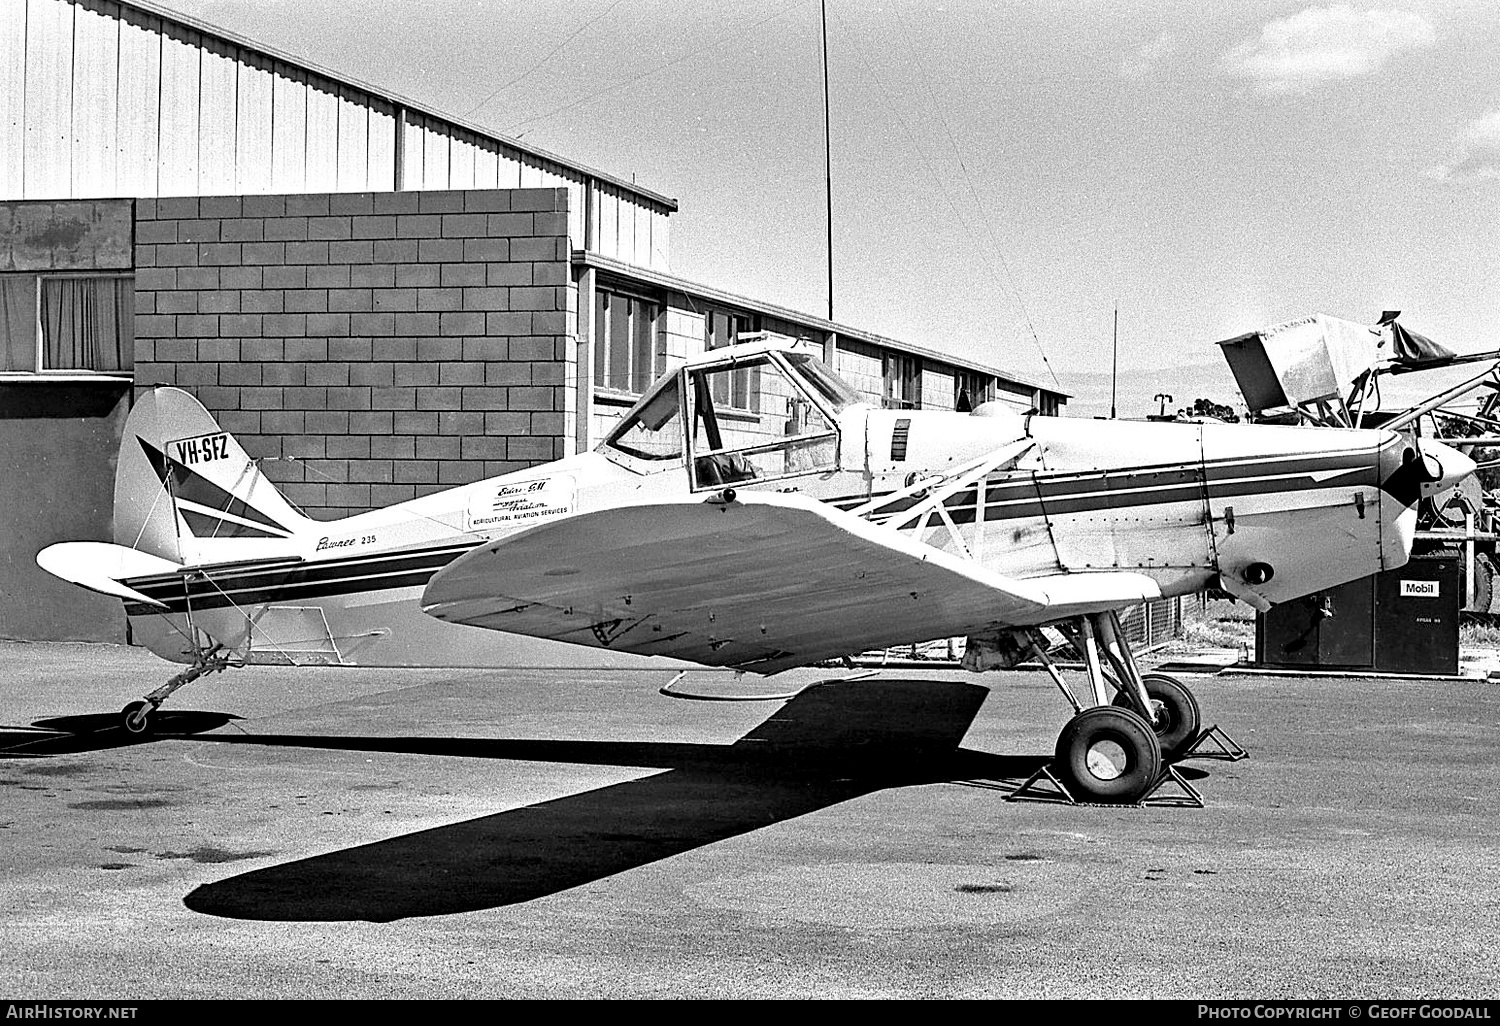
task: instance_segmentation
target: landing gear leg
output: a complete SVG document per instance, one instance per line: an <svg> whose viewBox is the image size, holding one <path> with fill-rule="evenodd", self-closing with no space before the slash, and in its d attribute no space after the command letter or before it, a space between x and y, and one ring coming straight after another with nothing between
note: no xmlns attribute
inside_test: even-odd
<svg viewBox="0 0 1500 1026"><path fill-rule="evenodd" d="M151 732L153 714L170 695L181 687L207 674L220 671L231 665L229 657L221 653L222 645L216 644L209 649L197 651L193 665L173 677L162 686L142 698L127 705L121 712L121 722L127 732L139 735Z"/></svg>
<svg viewBox="0 0 1500 1026"><path fill-rule="evenodd" d="M1052 678L1076 712L1059 733L1053 761L1035 772L1008 799L1036 798L1027 791L1044 777L1060 788L1067 801L1104 804L1139 804L1171 780L1185 793L1177 801L1202 807L1202 798L1169 763L1187 754L1200 740L1200 712L1191 692L1172 676L1140 673L1116 613L1102 612L1055 624L1082 659L1088 676L1089 694L1071 690L1034 633L1027 648Z"/></svg>
<svg viewBox="0 0 1500 1026"><path fill-rule="evenodd" d="M1111 676L1118 691L1113 700L1113 705L1135 711L1150 723L1158 738L1164 758L1170 763L1183 755L1197 738L1201 727L1201 713L1197 702L1189 689L1177 679L1163 674L1142 674L1133 656L1117 614L1111 611L1094 615L1104 651L1110 665Z"/></svg>

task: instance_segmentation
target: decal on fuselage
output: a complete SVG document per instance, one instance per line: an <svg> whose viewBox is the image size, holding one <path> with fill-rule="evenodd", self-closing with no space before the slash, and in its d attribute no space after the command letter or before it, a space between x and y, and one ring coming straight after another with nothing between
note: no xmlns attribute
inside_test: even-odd
<svg viewBox="0 0 1500 1026"><path fill-rule="evenodd" d="M548 478L519 481L505 481L479 491L470 499L466 512L466 529L479 532L501 524L525 523L574 512L576 490L574 478L569 475L556 475Z"/></svg>
<svg viewBox="0 0 1500 1026"><path fill-rule="evenodd" d="M217 461L228 458L230 453L228 432L168 441L168 455L178 463L189 466Z"/></svg>
<svg viewBox="0 0 1500 1026"><path fill-rule="evenodd" d="M365 545L372 544L378 541L378 536L373 534L362 535L343 538L333 538L326 536L320 538L315 547L315 552L352 547L356 545Z"/></svg>

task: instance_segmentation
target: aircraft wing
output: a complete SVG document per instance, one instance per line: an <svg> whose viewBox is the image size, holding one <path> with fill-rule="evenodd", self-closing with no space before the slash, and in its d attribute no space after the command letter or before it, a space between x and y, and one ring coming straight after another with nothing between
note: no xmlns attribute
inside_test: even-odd
<svg viewBox="0 0 1500 1026"><path fill-rule="evenodd" d="M1016 581L805 496L787 493L742 492L734 502L678 500L602 510L560 519L478 546L434 575L421 598L424 612L446 621L647 655L657 655L768 673L861 651L1120 607L1160 595L1154 580L1139 574L1105 572Z"/></svg>

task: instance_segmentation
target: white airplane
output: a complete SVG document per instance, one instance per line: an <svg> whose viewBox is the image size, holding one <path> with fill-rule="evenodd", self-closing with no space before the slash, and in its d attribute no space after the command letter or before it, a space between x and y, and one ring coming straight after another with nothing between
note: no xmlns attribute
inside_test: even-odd
<svg viewBox="0 0 1500 1026"><path fill-rule="evenodd" d="M67 542L43 549L37 562L58 577L124 601L134 642L191 667L122 712L127 730L148 731L152 713L175 689L207 672L244 664L321 662L369 666L496 666L629 659L772 673L873 649L966 635L966 668L991 669L1039 659L1075 708L1057 741L1055 770L1077 797L1095 801L1137 801L1199 733L1200 709L1181 681L1138 671L1117 615L1138 602L1219 587L1259 609L1406 562L1420 496L1453 485L1475 468L1461 453L1426 441L1418 453L1395 432L1185 423L1108 422L1019 415L992 402L970 414L873 408L822 363L817 349L763 339L709 352L662 376L594 451L333 522L314 522L294 508L193 396L171 387L142 394L126 423L115 483L115 543ZM1048 656L1044 625L1056 626L1084 658L1090 690L1076 698Z"/></svg>

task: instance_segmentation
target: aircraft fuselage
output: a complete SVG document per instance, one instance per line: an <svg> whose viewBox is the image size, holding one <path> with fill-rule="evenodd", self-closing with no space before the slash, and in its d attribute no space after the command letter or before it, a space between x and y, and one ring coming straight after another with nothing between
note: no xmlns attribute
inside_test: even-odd
<svg viewBox="0 0 1500 1026"><path fill-rule="evenodd" d="M1415 522L1414 495L1394 495L1407 447L1396 433L1215 424L1108 422L1020 415L985 408L982 415L876 409L854 404L836 415L837 454L799 473L790 453L774 473L733 482L732 488L797 491L896 527L913 501L875 502L1011 445L1019 454L948 497L921 540L949 551L960 548L994 572L1014 578L1127 570L1152 576L1164 595L1187 594L1219 582L1274 603L1405 562ZM421 613L418 601L428 578L475 545L557 517L666 497L714 494L691 448L678 459L646 462L604 446L595 451L334 522L311 524L285 540L198 538L192 559L204 565L196 576L162 575L129 583L167 609L127 602L136 641L169 659L188 661L195 645L210 637L251 662L483 666L650 664L644 659L443 623Z"/></svg>

